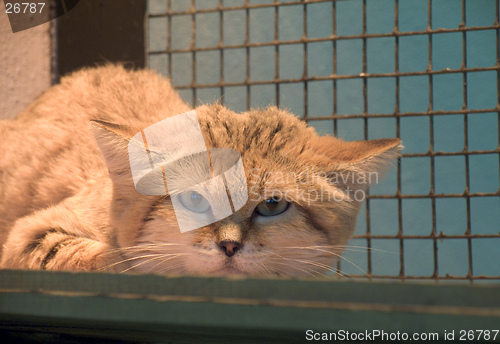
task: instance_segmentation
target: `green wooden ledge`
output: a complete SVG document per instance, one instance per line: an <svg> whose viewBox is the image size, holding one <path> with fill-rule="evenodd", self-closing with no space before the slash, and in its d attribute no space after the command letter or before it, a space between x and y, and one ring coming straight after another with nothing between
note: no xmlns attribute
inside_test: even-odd
<svg viewBox="0 0 500 344"><path fill-rule="evenodd" d="M500 285L449 285L367 282L327 279L266 279L244 278L170 277L150 275L130 275L36 271L0 270L0 332L7 336L17 333L41 333L74 336L80 338L99 338L125 341L183 343L210 342L253 343L291 343L312 342L306 340L306 331L333 333L340 330L358 333L376 330L388 333L438 333L442 341L445 333L454 333L457 341L461 330L500 330ZM500 343L500 333L495 341Z"/></svg>

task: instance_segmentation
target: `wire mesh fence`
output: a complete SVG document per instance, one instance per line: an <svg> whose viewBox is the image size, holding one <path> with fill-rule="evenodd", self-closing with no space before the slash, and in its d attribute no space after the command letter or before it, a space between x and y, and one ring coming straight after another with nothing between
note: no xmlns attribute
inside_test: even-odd
<svg viewBox="0 0 500 344"><path fill-rule="evenodd" d="M349 140L399 136L406 147L396 169L381 183L372 188L360 214L351 250L336 268L347 274L360 278L475 281L500 279L500 192L499 188L500 118L499 0L493 0L376 0L311 0L307 1L249 0L148 0L148 40L147 55L149 67L169 76L183 97L194 106L217 100L236 111L273 104L291 110L323 134L331 134Z"/></svg>

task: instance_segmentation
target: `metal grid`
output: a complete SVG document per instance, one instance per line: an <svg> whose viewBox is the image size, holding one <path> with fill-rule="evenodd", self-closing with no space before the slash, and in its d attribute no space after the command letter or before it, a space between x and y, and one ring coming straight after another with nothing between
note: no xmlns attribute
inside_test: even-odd
<svg viewBox="0 0 500 344"><path fill-rule="evenodd" d="M469 156L473 155L500 154L500 113L499 0L495 0L495 22L492 26L467 27L466 18L466 0L462 0L462 21L457 29L432 28L432 0L427 0L427 27L424 31L399 32L399 0L394 0L394 30L390 33L367 33L367 0L362 1L362 33L355 35L337 35L336 14L337 0L318 0L281 2L274 0L267 3L253 4L247 0L240 6L225 7L223 0L219 0L218 6L213 8L197 9L196 0L184 0L190 3L190 9L175 12L172 8L172 0L167 0L165 13L148 13L148 19L166 16L168 24L165 49L155 50L147 50L147 57L152 57L166 54L168 58L166 74L172 76L172 56L181 53L191 53L192 80L190 84L176 86L180 90L190 90L192 94L192 104L197 105L199 89L218 88L223 96L227 87L241 86L246 88L246 109L251 108L252 85L274 85L276 106L280 106L280 87L285 84L298 83L303 84L303 119L311 123L320 120L333 120L333 133L337 136L338 122L347 119L354 118L363 119L364 138L368 139L368 118L396 118L396 137L400 137L400 122L403 117L429 117L430 143L429 151L422 153L403 154L403 158L430 157L430 181L431 185L429 194L402 194L401 163L397 167L397 193L390 195L368 195L366 203L366 233L353 238L366 240L367 254L367 272L353 277L407 280L412 279L435 280L459 280L472 282L476 280L499 280L500 276L474 275L473 268L472 240L479 238L500 239L500 233L492 234L476 234L471 226L471 198L488 197L500 197L500 190L493 192L470 192ZM435 156L462 156L465 160L465 191L461 193L435 193ZM469 114L496 113L498 118L499 147L491 150L468 150L468 124ZM494 108L482 109L468 108L467 78L468 72L495 71L497 76L497 104ZM434 120L436 115L462 115L464 128L464 146L462 151L456 152L434 151ZM433 103L433 79L434 75L460 73L463 78L463 104L460 110L435 110ZM489 67L467 67L467 31L496 30L496 65ZM463 239L467 240L468 270L465 276L440 275L438 269L438 240ZM457 198L466 200L466 233L451 235L438 232L436 224L436 200L442 198ZM433 34L462 33L462 66L456 69L433 70ZM432 206L432 232L428 235L412 235L404 233L402 203L404 199L430 199ZM405 273L405 241L424 238L433 242L434 272L429 276L413 276ZM428 76L429 98L428 110L421 112L400 112L400 78L408 76ZM428 64L426 71L404 72L399 71L399 39L404 36L426 36L428 43ZM373 234L370 227L370 201L374 199L390 199L397 200L398 208L398 232L394 235L381 235ZM369 73L367 66L367 43L371 38L393 37L395 41L394 61L396 66L393 72L385 73ZM368 79L391 77L395 79L395 111L391 113L368 113ZM373 273L372 246L373 240L387 239L399 242L400 271L398 275L378 275ZM308 82L330 79L333 83L333 113L329 116L320 116L310 117L308 113ZM337 81L341 79L361 79L363 84L363 110L361 114L337 114L338 94ZM337 45L338 41L362 39L362 73L349 75L337 75ZM332 20L332 35L328 37L312 38L308 37L307 12L309 4L331 2ZM308 43L331 41L333 45L332 75L318 76L308 75ZM279 13L284 6L302 5L303 11L303 37L295 40L279 40ZM250 11L263 8L274 8L274 39L269 42L252 42L250 38ZM265 47L274 47L275 74L273 80L252 80L251 75L250 48ZM303 75L299 78L280 79L280 45L303 45ZM196 15L205 13L219 13L219 40L217 45L200 47L196 43ZM214 83L197 83L196 52L212 51L219 52L220 74L219 81ZM224 72L224 53L232 49L246 49L245 80L240 82L226 82ZM237 10L245 10L245 41L241 44L224 44L224 17ZM172 19L178 16L190 16L191 36L189 48L172 48ZM341 262L336 268L342 269ZM224 96L219 100L224 104Z"/></svg>

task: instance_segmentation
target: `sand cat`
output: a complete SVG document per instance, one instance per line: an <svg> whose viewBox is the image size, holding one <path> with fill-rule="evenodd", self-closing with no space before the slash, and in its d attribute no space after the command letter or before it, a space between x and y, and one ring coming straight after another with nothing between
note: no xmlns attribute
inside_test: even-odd
<svg viewBox="0 0 500 344"><path fill-rule="evenodd" d="M195 230L181 232L170 195L148 195L137 191L132 176L128 148L131 138L155 123L192 110L177 94L168 80L150 71L127 71L121 66L110 65L75 72L44 93L14 120L0 121L0 250L2 268L162 273L223 275L227 274L309 276L329 272L344 250L355 226L356 218L366 187L401 151L400 139L347 142L330 136L318 136L312 128L292 114L274 107L237 114L219 104L199 106L195 110L206 148L231 148L240 154L249 193L247 202L231 215ZM183 199L192 205L204 204L208 212L203 194L188 190Z"/></svg>

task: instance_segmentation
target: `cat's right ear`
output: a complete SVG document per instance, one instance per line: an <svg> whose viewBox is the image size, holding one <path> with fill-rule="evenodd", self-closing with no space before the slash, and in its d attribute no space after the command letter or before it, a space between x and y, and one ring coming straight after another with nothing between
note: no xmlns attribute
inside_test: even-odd
<svg viewBox="0 0 500 344"><path fill-rule="evenodd" d="M367 140L368 141L344 141L335 137L329 136L321 136L311 141L311 149L315 152L307 157L320 166L329 166L329 172L337 176L344 176L341 178L348 187L365 186L370 183L377 182L379 174L383 174L395 161L400 155L403 148L400 139L396 138ZM371 175L378 177L372 180ZM353 182L355 178L358 182Z"/></svg>
<svg viewBox="0 0 500 344"><path fill-rule="evenodd" d="M92 120L91 123L92 131L104 157L111 174L122 175L131 175L128 153L128 145L131 138L134 134L134 131L129 127L119 125L99 120Z"/></svg>

